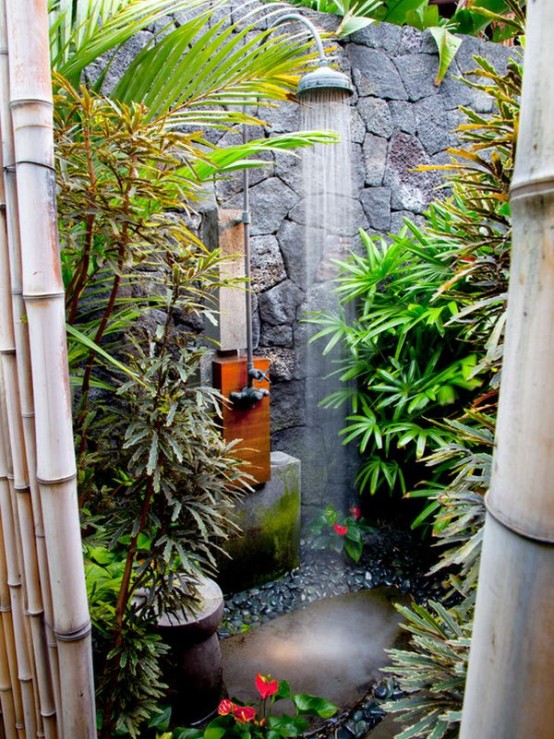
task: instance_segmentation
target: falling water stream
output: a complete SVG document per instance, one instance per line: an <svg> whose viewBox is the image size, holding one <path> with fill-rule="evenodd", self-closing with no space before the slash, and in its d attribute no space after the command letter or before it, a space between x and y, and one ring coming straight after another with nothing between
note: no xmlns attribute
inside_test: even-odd
<svg viewBox="0 0 554 739"><path fill-rule="evenodd" d="M304 150L303 169L305 211L305 280L306 298L303 308L306 313L321 311L338 311L338 305L332 282L339 272L336 260L343 260L352 246L352 180L349 95L342 90L316 89L301 94L302 130L330 130L339 134L339 142L335 144L319 144ZM344 426L345 408L334 410L320 407L321 400L342 386L336 373L341 350L338 346L331 354L323 356L323 340L309 341L319 328L312 324L304 324L302 339L305 344L304 368L306 379L305 399L307 432L302 464L303 503L321 508L321 503L332 502L340 509L354 496L353 487L354 471L350 450L342 446L338 431Z"/></svg>

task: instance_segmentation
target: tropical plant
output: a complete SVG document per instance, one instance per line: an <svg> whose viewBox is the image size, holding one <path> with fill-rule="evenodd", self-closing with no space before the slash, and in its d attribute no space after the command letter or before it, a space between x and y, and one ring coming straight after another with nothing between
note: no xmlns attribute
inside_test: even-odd
<svg viewBox="0 0 554 739"><path fill-rule="evenodd" d="M294 694L286 681L280 681L258 673L255 679L256 688L259 694L259 702L257 707L226 699L221 700L217 710L218 717L212 720L205 729L187 728L177 728L171 733L164 734L157 739L207 739L219 737L236 737L242 739L263 739L278 739L282 737L300 736L309 726L308 716L317 716L321 718L329 718L335 714L339 707L320 697L307 694ZM289 700L294 705L294 714L282 713L277 716L273 714L273 705L280 700Z"/></svg>
<svg viewBox="0 0 554 739"><path fill-rule="evenodd" d="M462 135L471 144L454 171L454 210L447 201L443 207L454 217L431 223L431 231L436 238L441 232L447 243L458 244L459 258L453 262L453 277L444 284L444 292L466 287L465 306L453 320L463 321L465 338L479 349L479 367L487 370L488 384L460 418L447 421L456 438L435 451L428 460L429 464L441 467L450 478L447 485L430 486L412 494L427 496L432 500L424 515L434 515L434 532L443 546L440 558L433 571L445 570L451 586L452 605L448 608L435 603L402 610L411 636L411 650L391 650L391 668L407 695L400 701L387 704L387 710L399 714L405 728L399 735L402 739L458 737L468 659L485 512L484 496L490 485L499 370L502 356L506 278L511 234L507 191L514 163L521 70L517 62L510 62L506 74L500 75L482 60L478 60L484 82L475 83L494 97L497 110L489 121L468 111L469 122L462 126Z"/></svg>
<svg viewBox="0 0 554 739"><path fill-rule="evenodd" d="M333 139L323 134L297 134L220 149L208 143L202 131L207 125L228 129L238 122L258 120L229 106L286 98L310 57L287 38L254 29L252 16L241 28L210 19L220 3L110 2L56 3L52 5L52 41L55 75L60 227L72 374L75 391L79 489L87 533L87 572L93 615L101 736L137 735L143 722L157 710L162 696L161 663L165 648L153 631L159 611L195 607L195 584L201 574L214 572L217 549L232 528L230 513L236 495L248 485L229 446L222 441L217 424L219 399L213 390L198 385L199 367L205 352L196 335L213 316L209 298L220 284L220 252L208 252L188 225L195 203L212 177L259 164L255 154ZM144 50L120 80L110 99L98 92L105 77L100 75L92 90L79 83L99 54L112 54L137 30L185 7L194 12L155 46Z"/></svg>
<svg viewBox="0 0 554 739"><path fill-rule="evenodd" d="M340 341L345 348L344 364L340 377L345 386L323 400L326 407L336 407L347 402L351 409L347 425L341 432L345 443L356 442L363 460L357 479L361 492L375 493L381 489L406 493L408 483L414 485L413 463L454 436L449 428L435 424L449 414L454 418L483 380L473 375L477 359L475 353L465 344L460 343L461 326L448 323L460 311L459 298L436 296L448 273L449 247L425 243L425 235L412 225L389 243L362 233L366 254L353 256L343 263L337 289L344 310L337 315L316 316L312 319L323 326L314 339L327 338L326 354ZM350 320L347 305L357 299L359 303L358 315Z"/></svg>
<svg viewBox="0 0 554 739"><path fill-rule="evenodd" d="M260 9L254 0L243 2L241 21L233 24L227 15L220 19L216 12L226 5L226 0L53 0L50 6L52 68L77 89L82 82L90 89L100 93L106 80L106 76L121 49L137 32L157 26L160 30L125 69L118 70L119 78L109 96L130 106L135 101L145 104L151 117L165 117L167 126L187 124L198 129L213 125L226 128L238 122L258 120L242 111L244 105L253 110L274 100L284 100L295 91L298 77L308 69L315 55L306 51L312 45L296 35L284 34L271 26L272 18L282 10ZM88 71L94 63L97 67L96 78Z"/></svg>
<svg viewBox="0 0 554 739"><path fill-rule="evenodd" d="M329 505L309 523L308 530L310 535L309 546L314 549L327 549L340 553L344 552L351 560L358 563L362 555L364 543L364 534L374 530L361 518L361 510L359 506L351 506L348 516L342 515L333 505Z"/></svg>
<svg viewBox="0 0 554 739"><path fill-rule="evenodd" d="M389 655L393 661L393 666L382 669L394 673L407 696L384 704L385 710L401 712L405 729L396 735L397 739L411 739L417 737L440 739L453 739L458 736L458 725L460 720L471 633L472 613L467 613L460 607L449 609L437 602L430 602L427 607L414 604L409 608L399 606L398 610L405 619L403 628L410 633L412 650L388 650Z"/></svg>
<svg viewBox="0 0 554 739"><path fill-rule="evenodd" d="M449 5L456 8L443 18L440 11L442 4L433 0L334 0L291 0L291 4L338 15L343 18L337 30L338 36L346 36L359 30L374 22L384 22L400 25L409 25L420 30L429 29L436 44L439 55L439 66L436 77L436 84L440 84L462 41L454 34L460 34L477 36L484 35L496 42L505 42L517 37L524 22L524 11L527 0L475 0L471 2L453 0Z"/></svg>

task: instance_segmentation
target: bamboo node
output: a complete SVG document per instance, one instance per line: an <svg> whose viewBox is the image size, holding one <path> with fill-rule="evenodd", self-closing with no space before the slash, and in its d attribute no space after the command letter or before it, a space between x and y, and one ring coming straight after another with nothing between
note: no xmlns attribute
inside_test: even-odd
<svg viewBox="0 0 554 739"><path fill-rule="evenodd" d="M65 294L63 291L58 292L34 294L30 293L23 293L23 297L26 302L32 302L45 301L55 299L65 299Z"/></svg>
<svg viewBox="0 0 554 739"><path fill-rule="evenodd" d="M512 184L510 188L510 200L514 200L523 199L535 196L554 194L554 175L547 175L549 176L539 177L518 183Z"/></svg>
<svg viewBox="0 0 554 739"><path fill-rule="evenodd" d="M30 160L17 160L14 164L5 166L5 170L16 171L16 168L21 164L26 164L41 167L46 169L54 173L55 173L55 167L49 164L43 162Z"/></svg>
<svg viewBox="0 0 554 739"><path fill-rule="evenodd" d="M546 532L542 534L537 533L524 528L518 525L518 523L511 518L507 517L492 504L488 493L485 497L485 502L487 513L503 528L520 537L528 541L539 543L545 545L554 545L554 532Z"/></svg>
<svg viewBox="0 0 554 739"><path fill-rule="evenodd" d="M47 486L52 486L70 481L76 479L76 472L74 472L69 475L64 477L47 479L37 476L36 480L39 485Z"/></svg>
<svg viewBox="0 0 554 739"><path fill-rule="evenodd" d="M63 642L69 642L81 640L85 638L91 632L92 628L91 623L87 622L86 624L79 628L69 632L61 632L54 630L55 635L57 640Z"/></svg>

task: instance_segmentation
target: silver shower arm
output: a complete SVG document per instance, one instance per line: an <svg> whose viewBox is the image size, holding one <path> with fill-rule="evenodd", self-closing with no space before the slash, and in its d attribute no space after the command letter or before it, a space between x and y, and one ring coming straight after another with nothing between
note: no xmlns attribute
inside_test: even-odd
<svg viewBox="0 0 554 739"><path fill-rule="evenodd" d="M273 22L272 27L275 27L290 22L299 22L306 26L312 35L318 53L320 65L328 65L320 35L314 24L302 15L295 13L290 13L279 17Z"/></svg>

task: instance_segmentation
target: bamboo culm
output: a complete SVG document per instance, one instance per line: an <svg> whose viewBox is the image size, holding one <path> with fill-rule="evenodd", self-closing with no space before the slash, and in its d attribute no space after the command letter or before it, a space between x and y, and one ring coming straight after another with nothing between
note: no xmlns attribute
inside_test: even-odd
<svg viewBox="0 0 554 739"><path fill-rule="evenodd" d="M21 247L21 282L28 333L32 385L28 381L29 374L23 366L20 374L22 389L21 403L25 406L25 432L17 435L18 444L27 437L31 448L25 462L34 467L36 441L36 469L31 471L31 485L17 487L37 493L18 508L25 518L25 548L30 555L33 548L27 540L31 513L44 528L46 563L37 542L38 568L44 592L43 571L46 565L50 580L53 626L59 657L59 688L56 692L61 697L60 736L88 739L96 736L89 618L81 550L68 376L63 292L56 225L55 186L53 167L52 106L49 62L47 5L43 0L4 0L7 24L10 116L13 127L13 161L10 168L16 172L17 197L9 214ZM32 583L36 585L36 568L25 570ZM12 243L10 251L17 269L17 244ZM45 658L43 649L34 656L43 667ZM46 681L40 680L41 692L48 692Z"/></svg>
<svg viewBox="0 0 554 739"><path fill-rule="evenodd" d="M486 498L487 509L473 632L461 725L461 739L495 739L499 737L550 737L554 723L554 703L551 696L554 673L554 496L551 489L554 476L554 302L554 116L554 50L550 39L554 21L554 3L550 0L537 0L527 4L527 23L521 113L511 197L513 240L505 344L491 490Z"/></svg>

